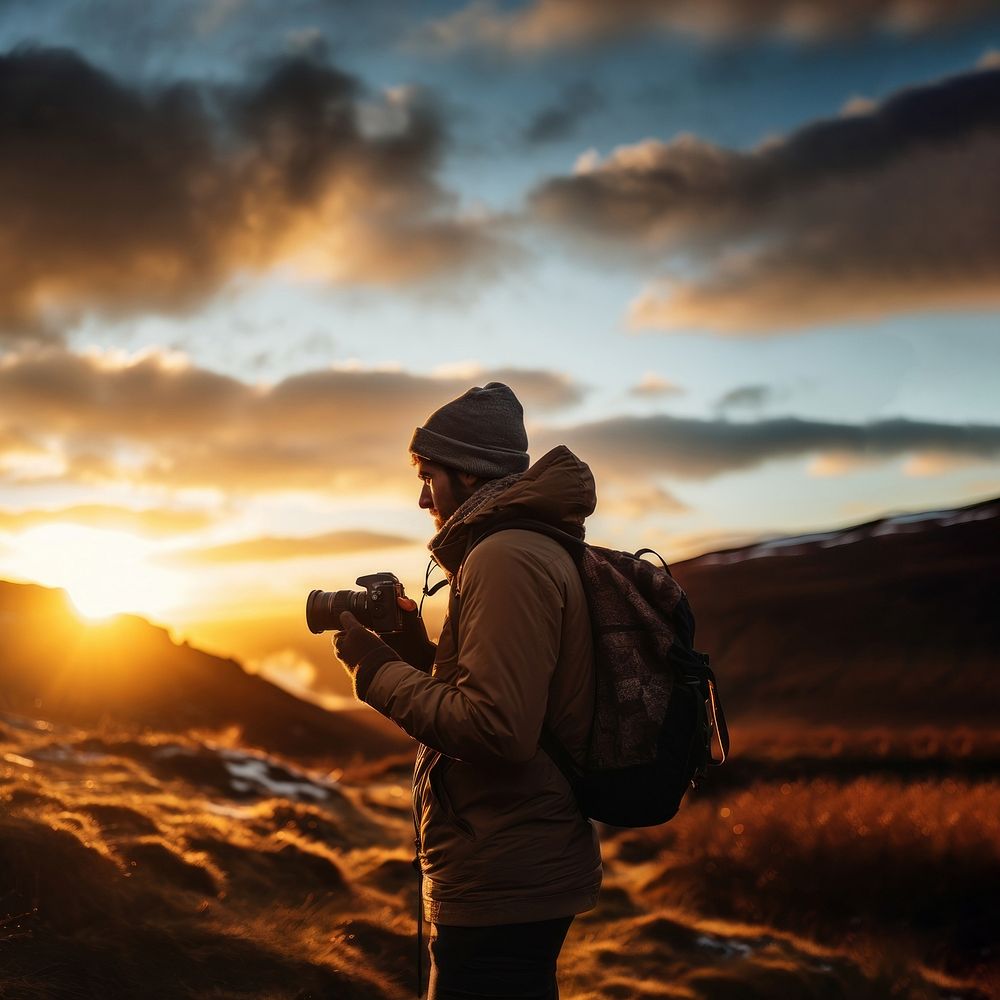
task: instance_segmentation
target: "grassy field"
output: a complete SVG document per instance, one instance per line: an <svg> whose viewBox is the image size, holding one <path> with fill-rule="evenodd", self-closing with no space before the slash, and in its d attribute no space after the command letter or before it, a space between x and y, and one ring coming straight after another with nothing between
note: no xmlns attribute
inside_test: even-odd
<svg viewBox="0 0 1000 1000"><path fill-rule="evenodd" d="M151 733L94 733L8 716L0 724L0 885L0 996L7 1000L135 997L192 998L394 998L413 995L415 879L409 865L410 836L406 761L398 759L344 774L309 771L293 762L242 750L233 732L225 743ZM983 1000L998 995L996 872L1000 870L1000 796L995 735L976 731L802 730L775 722L733 732L741 751L707 788L691 795L673 822L652 830L603 831L607 879L599 908L575 922L563 954L563 999L687 997L708 1000L825 998L935 1000Z"/></svg>

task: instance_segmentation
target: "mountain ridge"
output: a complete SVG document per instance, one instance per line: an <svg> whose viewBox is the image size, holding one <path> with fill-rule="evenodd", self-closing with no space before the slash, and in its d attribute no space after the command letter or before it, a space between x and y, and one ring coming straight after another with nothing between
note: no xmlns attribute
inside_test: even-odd
<svg viewBox="0 0 1000 1000"><path fill-rule="evenodd" d="M815 543L822 547L850 543L872 535L884 534L907 533L907 526L936 521L944 526L1000 516L1000 497L993 497L960 507L887 514L869 521L837 528L814 531L796 535L770 535L742 545L703 553L685 560L683 564L698 563L704 565L720 564L771 555L790 554L792 550Z"/></svg>
<svg viewBox="0 0 1000 1000"><path fill-rule="evenodd" d="M174 732L238 728L247 744L301 758L340 764L405 751L413 743L386 720L364 709L334 713L297 697L260 676L250 673L235 660L215 656L182 642L174 642L166 630L134 615L121 615L94 625L81 621L63 590L0 581L0 658L0 711L40 715L55 721L86 726L132 726Z"/></svg>
<svg viewBox="0 0 1000 1000"><path fill-rule="evenodd" d="M673 570L689 596L699 622L697 645L713 656L727 708L734 716L775 716L812 723L827 722L838 725L990 725L1000 708L1000 618L992 605L1000 583L1000 498L952 510L897 515L831 532L772 540L676 563Z"/></svg>

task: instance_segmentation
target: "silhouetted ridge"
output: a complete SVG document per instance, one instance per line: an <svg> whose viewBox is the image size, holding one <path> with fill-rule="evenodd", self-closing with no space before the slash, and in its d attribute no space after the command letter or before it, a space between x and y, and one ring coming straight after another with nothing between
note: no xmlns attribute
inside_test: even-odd
<svg viewBox="0 0 1000 1000"><path fill-rule="evenodd" d="M698 646L711 653L731 716L785 716L842 725L879 723L973 724L994 721L1000 708L1000 618L995 607L1000 579L1000 498L955 510L899 515L840 530L773 540L692 559L674 566L676 575L689 594L698 619Z"/></svg>
<svg viewBox="0 0 1000 1000"><path fill-rule="evenodd" d="M240 728L246 743L296 756L342 762L358 758L379 757L409 747L408 739L371 712L332 713L299 699L262 678L248 673L235 661L214 656L184 644L174 644L167 632L134 615L122 615L103 623L85 624L76 616L63 591L0 581L0 709L85 726L100 723L175 732Z"/></svg>

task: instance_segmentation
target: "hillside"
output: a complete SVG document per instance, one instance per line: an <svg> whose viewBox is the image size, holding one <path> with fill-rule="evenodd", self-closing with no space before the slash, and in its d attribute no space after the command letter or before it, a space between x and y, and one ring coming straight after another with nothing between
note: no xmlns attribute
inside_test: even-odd
<svg viewBox="0 0 1000 1000"><path fill-rule="evenodd" d="M698 646L711 654L732 718L777 717L845 726L883 724L993 725L1000 711L1000 619L995 605L1000 587L1000 498L959 509L891 517L836 531L775 540L706 555L675 565L675 574L687 591L698 620Z"/></svg>
<svg viewBox="0 0 1000 1000"><path fill-rule="evenodd" d="M137 617L122 615L105 623L86 624L74 613L63 591L0 581L0 711L28 714L74 725L149 729L166 732L239 730L246 744L305 759L340 764L408 750L413 743L386 720L367 710L332 713L297 698L260 677L249 674L238 664L172 641L167 632Z"/></svg>
<svg viewBox="0 0 1000 1000"><path fill-rule="evenodd" d="M700 617L699 645L713 653L734 729L734 757L683 802L679 815L665 827L600 831L606 875L599 906L573 923L560 966L565 999L801 1000L987 1000L998 995L1000 902L991 888L1000 860L1000 739L995 726L997 633L990 602L996 589L997 501L963 510L884 520L842 531L767 542L701 557L675 567ZM322 1000L400 1000L414 995L414 878L408 761L394 751L410 744L370 713L327 713L245 673L238 665L172 642L166 633L135 617L85 627L57 591L0 583L0 996L14 1000ZM368 756L338 775L329 765Z"/></svg>

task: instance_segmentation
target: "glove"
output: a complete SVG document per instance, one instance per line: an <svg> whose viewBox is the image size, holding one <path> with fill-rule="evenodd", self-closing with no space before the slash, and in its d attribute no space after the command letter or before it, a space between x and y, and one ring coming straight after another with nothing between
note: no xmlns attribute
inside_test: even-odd
<svg viewBox="0 0 1000 1000"><path fill-rule="evenodd" d="M403 627L401 632L389 634L382 637L383 641L392 648L400 659L424 672L428 672L434 664L437 647L428 638L423 620L419 616L416 602L409 598L404 597L397 599L401 610Z"/></svg>
<svg viewBox="0 0 1000 1000"><path fill-rule="evenodd" d="M380 668L387 662L398 658L397 653L383 641L381 637L365 627L349 612L345 611L340 616L341 630L334 633L332 641L337 656L351 675L355 693L359 700L364 700L369 686Z"/></svg>

